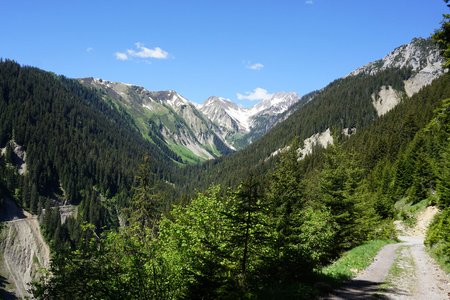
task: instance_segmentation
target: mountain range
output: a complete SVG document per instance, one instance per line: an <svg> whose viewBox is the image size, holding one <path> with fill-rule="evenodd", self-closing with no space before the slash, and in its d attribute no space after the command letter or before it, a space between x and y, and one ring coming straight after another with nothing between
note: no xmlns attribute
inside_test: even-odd
<svg viewBox="0 0 450 300"><path fill-rule="evenodd" d="M273 126L269 131L242 150L229 157L225 157L219 162L210 163L210 167L200 171L206 173L199 176L202 180L198 183L205 187L213 183L225 183L239 184L239 174L244 174L249 172L258 174L271 167L272 159L289 147L296 137L299 141L298 156L304 158L318 150L363 130L394 109L406 99L411 98L430 83L444 74L442 66L443 61L439 49L431 39L415 38L408 44L398 47L383 58L368 64L341 78L337 79L321 89L305 96L288 110L289 117ZM219 170L234 170L224 174Z"/></svg>
<svg viewBox="0 0 450 300"><path fill-rule="evenodd" d="M170 209L173 199L221 182L225 187L237 185L248 172L264 177L280 155L298 141L297 154L305 164L305 171L317 164L319 149L339 141L349 140L364 150L368 165L377 163L377 158L391 152L398 154L397 144L390 139L394 136L405 144L428 122L442 97L448 97L446 80L435 80L444 73L438 48L428 39L414 39L411 43L399 47L382 59L368 64L333 82L322 89L300 97L295 93L276 93L251 108L243 108L224 98L213 96L200 105L196 105L175 91L150 91L138 86L93 78L73 80L34 68L21 66L12 61L0 61L0 148L0 206L4 205L4 199L13 199L22 206L35 213L42 213L44 207L72 204L77 205L78 217L62 229L58 210L54 224L44 216L44 234L57 245L63 243L62 232L69 236L81 236L73 222L93 224L97 228L112 228L120 223L120 210L127 206L131 188L140 179L136 174L143 156L150 157L149 185L155 186L159 196L164 193L166 212ZM18 256L22 248L17 246L11 256ZM184 164L195 164L207 160L205 164L190 166ZM426 89L435 79L434 89ZM31 265L22 265L24 269L35 268ZM391 123L386 127L382 126L387 119ZM12 274L1 274L8 279Z"/></svg>
<svg viewBox="0 0 450 300"><path fill-rule="evenodd" d="M246 147L263 136L275 126L301 107L312 100L320 91L315 91L302 97L294 92L277 92L249 108L245 108L236 104L232 100L217 96L212 96L205 100L203 104L196 105L175 91L150 91L140 86L94 78L79 79L80 83L101 93L104 100L111 103L122 113L127 114L143 137L166 151L172 151L175 162L191 164L220 157ZM394 108L406 96L410 97L443 73L441 66L442 60L437 47L428 39L415 38L408 44L400 46L383 58L356 69L343 79L358 76L375 76L383 71L395 69L406 69L410 72L400 85L395 87L387 80L371 93L372 105L379 117ZM299 151L305 154L310 153L314 144L325 146L327 143L320 143L318 138L322 132L310 132L307 149ZM348 127L344 132L355 131L354 127Z"/></svg>
<svg viewBox="0 0 450 300"><path fill-rule="evenodd" d="M99 92L104 100L110 103L132 119L136 128L144 138L161 147L170 149L178 156L176 160L181 163L194 163L223 156L246 146L257 136L261 136L282 119L282 115L294 104L301 100L296 93L275 93L269 98L248 109L238 106L230 100L214 96L210 97L201 105L196 105L175 91L149 91L142 87L124 83L114 82L96 78L85 78L79 79L80 83Z"/></svg>

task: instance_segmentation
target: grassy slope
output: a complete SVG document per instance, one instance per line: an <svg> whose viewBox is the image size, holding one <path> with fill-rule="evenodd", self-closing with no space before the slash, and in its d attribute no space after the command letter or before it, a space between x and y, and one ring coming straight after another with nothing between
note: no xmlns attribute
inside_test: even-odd
<svg viewBox="0 0 450 300"><path fill-rule="evenodd" d="M324 275L329 282L336 284L338 284L353 277L359 272L368 267L372 262L374 258L382 247L395 241L381 240L373 240L354 248L344 253L340 258L330 265L320 270L320 273Z"/></svg>

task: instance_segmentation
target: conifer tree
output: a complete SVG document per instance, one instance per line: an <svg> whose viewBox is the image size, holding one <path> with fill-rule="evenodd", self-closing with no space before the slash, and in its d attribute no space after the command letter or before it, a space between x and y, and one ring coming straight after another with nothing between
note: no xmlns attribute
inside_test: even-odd
<svg viewBox="0 0 450 300"><path fill-rule="evenodd" d="M160 204L159 196L155 193L154 186L155 182L154 181L153 174L150 167L150 159L148 156L144 156L143 162L139 167L139 169L135 178L135 185L133 188L133 194L130 205L129 214L129 220L130 224L138 227L143 233L145 228L150 228L152 237L154 237L157 230L156 225L160 215Z"/></svg>
<svg viewBox="0 0 450 300"><path fill-rule="evenodd" d="M255 180L252 175L238 187L237 191L230 199L230 211L226 213L230 221L230 250L234 254L239 266L239 270L237 275L238 281L238 287L245 293L249 288L249 273L254 272L258 262L258 256L264 253L265 244L267 243L267 222L263 213L267 209L262 202L262 197L259 184Z"/></svg>

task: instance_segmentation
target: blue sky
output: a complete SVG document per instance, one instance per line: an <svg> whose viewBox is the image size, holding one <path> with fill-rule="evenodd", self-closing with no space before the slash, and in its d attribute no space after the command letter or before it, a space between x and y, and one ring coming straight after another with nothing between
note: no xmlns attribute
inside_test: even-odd
<svg viewBox="0 0 450 300"><path fill-rule="evenodd" d="M0 0L0 57L13 59L22 64L34 66L70 77L98 77L108 80L125 82L143 86L150 90L175 90L194 102L200 103L212 95L226 97L247 106L271 93L282 91L295 91L301 95L324 86L331 81L347 74L357 67L382 57L392 50L416 37L428 37L440 24L442 14L448 11L442 0L273 0L154 0L144 1L86 0L46 1Z"/></svg>

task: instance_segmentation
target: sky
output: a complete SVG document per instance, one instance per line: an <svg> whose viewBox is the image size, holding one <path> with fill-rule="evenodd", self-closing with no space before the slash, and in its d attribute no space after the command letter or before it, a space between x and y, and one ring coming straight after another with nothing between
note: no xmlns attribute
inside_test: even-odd
<svg viewBox="0 0 450 300"><path fill-rule="evenodd" d="M225 97L247 107L279 91L296 92L300 95L325 87L329 82L346 75L358 67L383 57L395 48L410 41L415 37L429 37L440 25L442 14L449 12L443 0L202 0L149 0L145 1L87 0L0 0L0 58L14 60L21 64L33 66L72 78L93 77L139 85L149 90L175 90L193 102L201 103L211 95Z"/></svg>

